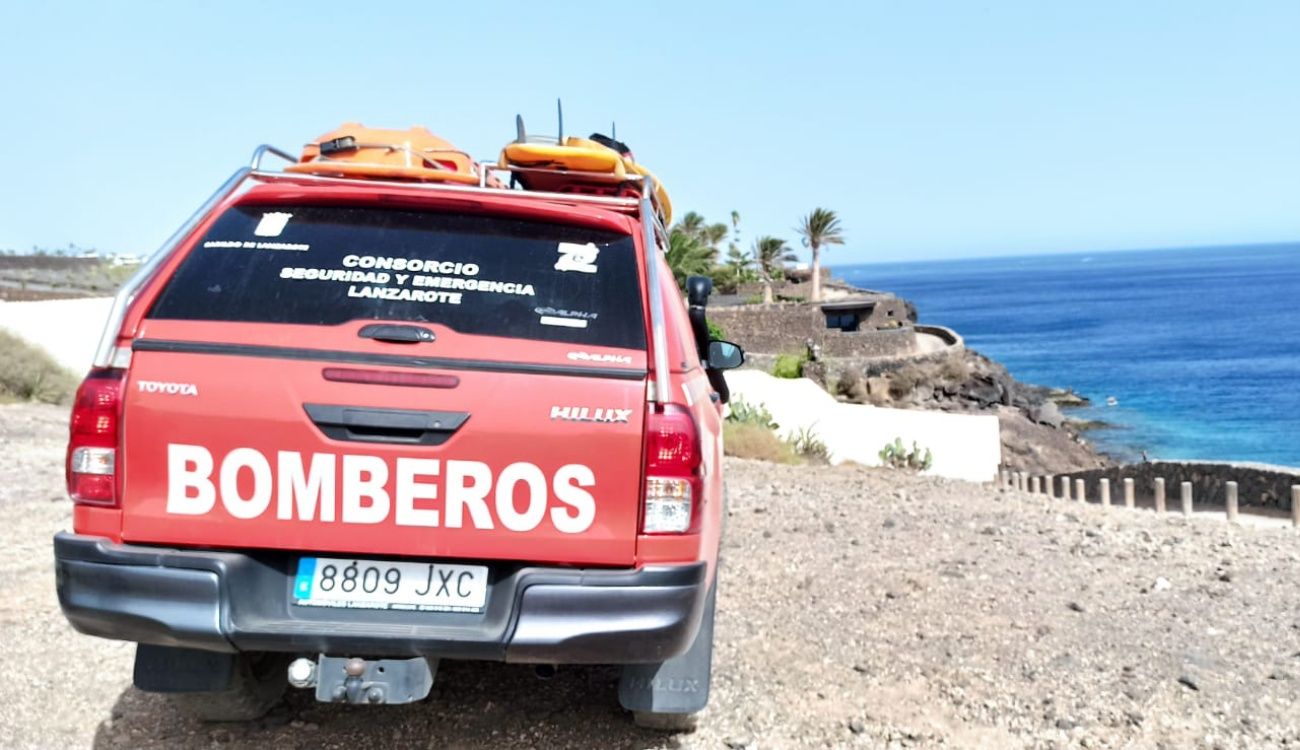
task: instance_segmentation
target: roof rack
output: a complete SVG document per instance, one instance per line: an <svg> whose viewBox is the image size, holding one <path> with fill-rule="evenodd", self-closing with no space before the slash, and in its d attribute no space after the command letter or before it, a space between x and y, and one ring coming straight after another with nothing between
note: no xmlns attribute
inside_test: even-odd
<svg viewBox="0 0 1300 750"><path fill-rule="evenodd" d="M266 168L264 162L269 155L290 163L297 163L297 159L287 152L265 143L254 150L249 164L250 176L269 182L311 182L333 184L352 184L385 185L445 192L485 192L493 194L517 196L521 193L552 201L596 205L634 211L641 207L642 202L639 196L611 196L492 187L487 183L491 174L512 173L529 173L564 174L579 178L587 177L596 180L609 177L606 173L513 166L505 167L496 162L482 161L474 162L479 174L478 186L411 181L387 180L290 173ZM650 179L641 175L628 174L624 183L638 187L640 196L649 196L658 223L662 223L663 209L658 203L653 189L647 189Z"/></svg>

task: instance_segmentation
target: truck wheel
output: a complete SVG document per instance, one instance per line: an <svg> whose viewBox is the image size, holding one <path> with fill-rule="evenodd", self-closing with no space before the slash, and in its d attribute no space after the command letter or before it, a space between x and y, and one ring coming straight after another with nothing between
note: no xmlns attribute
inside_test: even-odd
<svg viewBox="0 0 1300 750"><path fill-rule="evenodd" d="M287 665L290 659L287 655L272 653L244 653L237 658L229 685L222 690L171 694L171 699L180 711L201 721L219 722L251 721L262 717L279 702L287 688Z"/></svg>

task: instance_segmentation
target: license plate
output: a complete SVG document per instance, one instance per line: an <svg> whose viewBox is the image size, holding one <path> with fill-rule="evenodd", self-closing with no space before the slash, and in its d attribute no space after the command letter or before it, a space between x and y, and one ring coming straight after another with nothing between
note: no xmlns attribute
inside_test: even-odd
<svg viewBox="0 0 1300 750"><path fill-rule="evenodd" d="M487 593L488 567L438 563L422 563L310 557L300 558L294 583L293 600L298 606L478 613L483 611Z"/></svg>

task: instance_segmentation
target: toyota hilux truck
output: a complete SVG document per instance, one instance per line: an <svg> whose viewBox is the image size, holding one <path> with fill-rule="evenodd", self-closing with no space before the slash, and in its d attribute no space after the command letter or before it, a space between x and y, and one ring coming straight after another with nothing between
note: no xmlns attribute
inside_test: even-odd
<svg viewBox="0 0 1300 750"><path fill-rule="evenodd" d="M471 184L290 173L263 165L280 151L263 146L141 269L117 296L93 366L76 395L66 456L73 529L54 537L58 598L67 620L82 633L137 643L133 681L142 690L169 693L180 707L205 720L247 720L265 714L292 685L327 703L398 704L426 699L442 658L539 665L612 664L623 668L617 698L640 725L686 729L708 701L723 500L721 417L727 391L720 372L744 360L738 346L708 339L704 318L708 280L692 278L685 301L664 258L665 229L651 190L616 196L506 189L494 180Z"/></svg>

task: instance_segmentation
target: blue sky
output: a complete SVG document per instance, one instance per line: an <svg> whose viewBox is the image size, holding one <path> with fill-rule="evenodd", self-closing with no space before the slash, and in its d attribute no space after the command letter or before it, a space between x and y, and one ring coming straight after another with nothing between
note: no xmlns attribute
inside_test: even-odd
<svg viewBox="0 0 1300 750"><path fill-rule="evenodd" d="M292 148L348 120L381 126L423 125L488 158L513 136L513 115L521 112L534 131L553 131L555 97L564 98L567 130L584 134L617 121L619 134L666 182L677 206L720 220L737 209L746 241L761 233L789 238L800 215L820 204L841 213L849 243L828 253L834 263L1300 240L1300 2L1040 2L682 3L253 3L15 3L0 30L0 129L7 167L0 176L0 248L75 243L108 251L147 252L154 248L262 141Z"/></svg>

